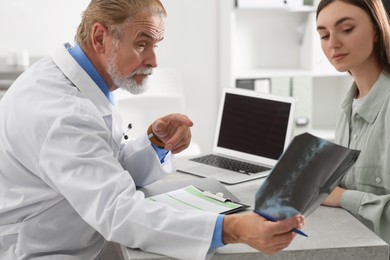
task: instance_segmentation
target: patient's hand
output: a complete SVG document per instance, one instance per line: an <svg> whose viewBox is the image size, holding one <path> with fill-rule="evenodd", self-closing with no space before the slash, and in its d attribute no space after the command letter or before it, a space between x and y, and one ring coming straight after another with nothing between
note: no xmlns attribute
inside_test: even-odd
<svg viewBox="0 0 390 260"><path fill-rule="evenodd" d="M323 202L322 205L334 207L340 207L340 203L341 199L342 196L345 191L345 189L338 187L336 187Z"/></svg>

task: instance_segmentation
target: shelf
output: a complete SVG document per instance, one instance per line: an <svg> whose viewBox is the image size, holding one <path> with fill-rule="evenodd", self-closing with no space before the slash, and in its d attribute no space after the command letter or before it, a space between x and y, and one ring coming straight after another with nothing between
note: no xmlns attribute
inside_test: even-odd
<svg viewBox="0 0 390 260"><path fill-rule="evenodd" d="M311 5L305 5L304 6L303 1L297 0L291 0L286 5L285 0L237 0L235 6L236 9L246 9L244 10L252 9L266 11L276 11L299 12L312 12L317 11L315 7Z"/></svg>
<svg viewBox="0 0 390 260"><path fill-rule="evenodd" d="M275 7L268 6L264 6L262 7L238 7L235 9L240 10L247 10L266 11L287 12L315 12L316 10L316 8L312 6L305 6L289 7L285 7L283 6L279 7L275 6Z"/></svg>
<svg viewBox="0 0 390 260"><path fill-rule="evenodd" d="M296 105L295 120L302 119L308 120L306 125L293 128L295 133L309 132L329 140L333 140L338 105L352 84L352 79L348 73L340 73L329 63L321 48L320 40L316 28L316 6L320 0L305 1L299 0L220 0L220 46L219 50L220 60L220 87L236 87L250 89L283 96L293 96L297 101Z"/></svg>
<svg viewBox="0 0 390 260"><path fill-rule="evenodd" d="M0 79L0 91L5 91L13 84L14 80L15 79L10 80L12 79Z"/></svg>
<svg viewBox="0 0 390 260"><path fill-rule="evenodd" d="M21 66L11 66L7 64L6 58L0 57L0 80L14 80L22 73L23 73L26 68ZM42 58L40 57L31 57L30 60L31 61L30 64L32 64Z"/></svg>
<svg viewBox="0 0 390 260"><path fill-rule="evenodd" d="M313 128L307 129L303 128L295 127L293 131L293 135L296 136L302 134L306 132L316 136L323 139L333 142L335 141L335 131L331 129Z"/></svg>
<svg viewBox="0 0 390 260"><path fill-rule="evenodd" d="M334 142L335 138L335 132L334 130L324 129L311 129L313 130L309 130L308 132L318 137Z"/></svg>
<svg viewBox="0 0 390 260"><path fill-rule="evenodd" d="M251 79L262 78L285 77L299 77L303 76L314 77L328 77L347 76L347 73L342 73L335 71L315 71L296 69L288 69L290 68L282 69L264 69L260 68L258 69L251 69L243 71L239 71L234 77L238 79Z"/></svg>

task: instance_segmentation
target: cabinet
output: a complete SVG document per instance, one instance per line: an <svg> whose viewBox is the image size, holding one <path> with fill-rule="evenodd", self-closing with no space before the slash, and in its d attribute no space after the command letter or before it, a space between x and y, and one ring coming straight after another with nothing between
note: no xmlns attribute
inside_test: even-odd
<svg viewBox="0 0 390 260"><path fill-rule="evenodd" d="M26 68L22 66L9 65L7 59L5 58L0 57L0 101L8 89L19 76L23 73ZM42 57L32 57L31 61L33 63L39 60Z"/></svg>
<svg viewBox="0 0 390 260"><path fill-rule="evenodd" d="M219 74L220 88L229 87L239 87L268 92L279 95L287 95L294 96L297 100L294 134L309 132L328 139L333 139L337 108L338 104L351 84L351 77L347 74L337 72L329 63L322 52L318 35L316 31L315 6L311 5L271 5L261 6L262 1L240 0L220 0L219 33L220 33L219 54L220 69Z"/></svg>
<svg viewBox="0 0 390 260"><path fill-rule="evenodd" d="M3 79L2 76L1 70L0 73L0 102L2 98L5 94L8 89L12 84L14 80L15 79Z"/></svg>
<svg viewBox="0 0 390 260"><path fill-rule="evenodd" d="M8 65L7 62L6 58L4 58L0 57L0 100L1 100L5 93L19 75L23 72L25 68L24 67L14 66ZM33 61L35 62L38 58L34 58Z"/></svg>

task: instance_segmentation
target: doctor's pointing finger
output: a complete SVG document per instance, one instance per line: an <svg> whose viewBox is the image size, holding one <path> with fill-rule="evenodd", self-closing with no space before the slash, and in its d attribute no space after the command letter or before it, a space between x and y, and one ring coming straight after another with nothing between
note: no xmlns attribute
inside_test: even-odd
<svg viewBox="0 0 390 260"><path fill-rule="evenodd" d="M174 154L178 153L182 151L188 147L191 141L191 132L189 128L193 126L193 122L186 116L181 114L170 114L159 119L154 122L151 126L152 133L154 137L162 142L161 144L166 150L170 151Z"/></svg>

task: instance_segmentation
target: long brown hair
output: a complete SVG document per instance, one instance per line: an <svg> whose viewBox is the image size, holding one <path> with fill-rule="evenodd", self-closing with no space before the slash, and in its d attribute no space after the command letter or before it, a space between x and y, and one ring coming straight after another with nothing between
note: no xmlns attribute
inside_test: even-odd
<svg viewBox="0 0 390 260"><path fill-rule="evenodd" d="M319 13L327 6L333 2L338 1L347 3L356 6L360 8L366 12L370 18L374 26L377 33L377 41L375 44L374 49L375 55L385 71L390 75L390 31L389 18L381 0L321 0L318 6L317 10L316 17L318 17Z"/></svg>

